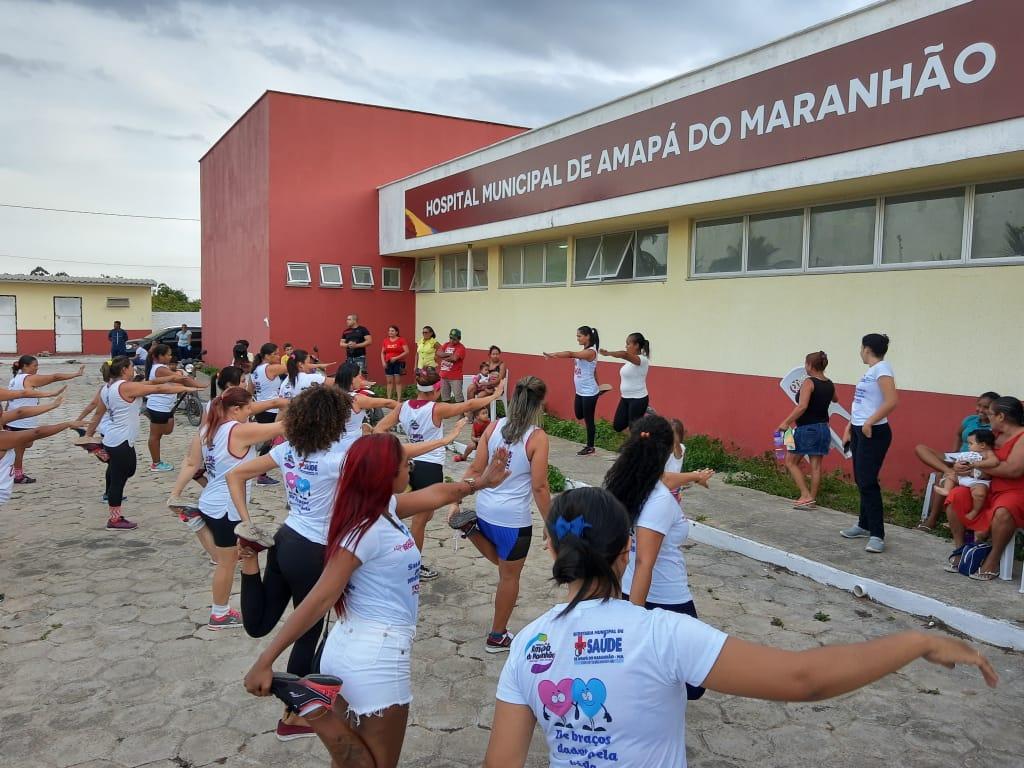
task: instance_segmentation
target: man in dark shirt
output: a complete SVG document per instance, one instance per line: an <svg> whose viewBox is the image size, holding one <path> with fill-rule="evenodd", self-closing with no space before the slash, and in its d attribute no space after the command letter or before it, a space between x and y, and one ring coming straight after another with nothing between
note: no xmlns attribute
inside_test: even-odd
<svg viewBox="0 0 1024 768"><path fill-rule="evenodd" d="M122 329L121 325L121 321L114 321L114 327L108 333L108 338L111 344L111 358L127 355L127 350L126 346L127 340L127 332Z"/></svg>
<svg viewBox="0 0 1024 768"><path fill-rule="evenodd" d="M372 343L372 335L367 328L359 324L357 315L351 313L347 318L347 326L342 335L340 346L346 349L347 360L358 364L363 373L367 373L366 355L368 346Z"/></svg>

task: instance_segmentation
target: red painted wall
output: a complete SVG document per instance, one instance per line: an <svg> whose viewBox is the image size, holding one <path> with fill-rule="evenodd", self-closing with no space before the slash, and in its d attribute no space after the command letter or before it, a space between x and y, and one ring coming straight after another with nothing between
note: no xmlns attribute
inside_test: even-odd
<svg viewBox="0 0 1024 768"><path fill-rule="evenodd" d="M53 330L32 330L18 329L17 334L17 341L18 353L35 355L42 351L47 351L56 355L55 348L55 334ZM109 329L97 330L82 329L82 354L99 355L109 355L110 349L110 343L107 336ZM152 330L138 330L126 329L129 338L137 338L148 335ZM72 355L77 353L59 353L67 355Z"/></svg>
<svg viewBox="0 0 1024 768"><path fill-rule="evenodd" d="M110 329L98 330L91 330L85 329L83 332L83 349L84 353L89 354L109 355L111 349L109 340L107 335ZM135 339L148 336L153 330L138 330L126 329L129 339Z"/></svg>
<svg viewBox="0 0 1024 768"><path fill-rule="evenodd" d="M774 378L652 366L647 380L652 407L660 414L681 419L689 432L709 434L736 445L745 454L760 454L772 449L772 433L793 408ZM920 442L942 451L953 450L953 436L963 418L974 411L975 398L917 391L901 390L898 408L891 418L894 439L883 468L882 481L888 487L895 488L908 479L920 490L929 471L914 457L914 447ZM540 355L506 354L502 355L515 381L526 375L540 376L548 386L547 411L563 418L573 418L573 397L572 364L570 360L548 360ZM618 399L619 369L622 364L601 362L598 368L598 380L615 388L600 399L597 416L611 421ZM838 468L848 473L853 471L850 463L833 452L824 462L827 472ZM486 355L486 350L470 348L465 367L465 373L474 372ZM848 410L852 401L853 386L837 385L839 400ZM836 419L833 428L842 435L842 419Z"/></svg>
<svg viewBox="0 0 1024 768"><path fill-rule="evenodd" d="M29 354L34 355L42 351L46 351L53 352L55 345L55 333L53 329L45 330L29 330L19 329L16 331L17 337L17 347L19 355L24 354Z"/></svg>
<svg viewBox="0 0 1024 768"><path fill-rule="evenodd" d="M391 323L412 343L416 338L414 294L408 290L413 277L412 260L380 257L377 186L521 132L522 128L272 92L263 97L270 109L269 214L269 309L271 338L278 343L290 342L303 349L318 345L325 362L344 359L338 344L347 313L356 313L375 338L367 356L372 376L382 379L379 343ZM312 287L286 287L286 262L309 262ZM341 264L344 284L343 288L319 288L319 264ZM351 288L352 266L371 266L376 284L370 291ZM401 291L385 291L380 288L382 265L402 268ZM212 288L204 271L204 291ZM207 309L204 301L204 326Z"/></svg>
<svg viewBox="0 0 1024 768"><path fill-rule="evenodd" d="M248 338L256 349L266 339L267 331L262 318L269 316L268 230L269 150L269 104L265 94L200 161L202 256L203 341L211 364L220 365L229 363L234 340Z"/></svg>

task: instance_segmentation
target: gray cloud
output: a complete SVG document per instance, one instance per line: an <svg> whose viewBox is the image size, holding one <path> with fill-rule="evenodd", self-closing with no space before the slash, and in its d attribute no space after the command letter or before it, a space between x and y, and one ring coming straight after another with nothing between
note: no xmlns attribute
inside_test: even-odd
<svg viewBox="0 0 1024 768"><path fill-rule="evenodd" d="M143 138L157 139L170 141L199 142L203 144L209 143L207 138L201 134L197 133L179 134L155 130L153 129L114 124L109 127L120 133Z"/></svg>
<svg viewBox="0 0 1024 768"><path fill-rule="evenodd" d="M17 57L0 51L0 71L6 71L23 76L31 76L39 74L48 74L61 71L65 68L57 62Z"/></svg>

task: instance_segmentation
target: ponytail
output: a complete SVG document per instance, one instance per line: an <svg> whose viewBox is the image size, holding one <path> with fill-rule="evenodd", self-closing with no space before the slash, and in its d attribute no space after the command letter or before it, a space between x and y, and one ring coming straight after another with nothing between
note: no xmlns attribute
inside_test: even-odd
<svg viewBox="0 0 1024 768"><path fill-rule="evenodd" d="M650 357L650 343L641 332L634 332L628 336L627 341L638 345L641 354L649 359Z"/></svg>
<svg viewBox="0 0 1024 768"><path fill-rule="evenodd" d="M805 364L814 370L824 372L828 364L828 356L824 351L820 351L809 353L805 358Z"/></svg>
<svg viewBox="0 0 1024 768"><path fill-rule="evenodd" d="M121 378L124 371L133 365L132 361L126 356L119 356L112 359L109 363L108 373L109 377L108 382L116 381Z"/></svg>
<svg viewBox="0 0 1024 768"><path fill-rule="evenodd" d="M148 381L151 371L155 363L156 358L167 354L171 351L169 346L161 343L152 346L146 359L145 368L145 376Z"/></svg>
<svg viewBox="0 0 1024 768"><path fill-rule="evenodd" d="M354 384L354 379L361 373L361 369L357 363L346 362L339 367L335 374L334 379L335 383L343 392L348 393L352 391Z"/></svg>
<svg viewBox="0 0 1024 768"><path fill-rule="evenodd" d="M588 487L571 490L560 494L552 503L546 523L549 542L556 555L552 570L553 580L560 585L581 581L580 588L560 616L568 614L583 600L597 597L605 600L618 598L621 594L620 580L613 566L629 545L629 520L625 508L609 493L603 489Z"/></svg>
<svg viewBox="0 0 1024 768"><path fill-rule="evenodd" d="M286 365L288 381L293 388L296 384L297 379L299 372L299 364L305 362L308 358L308 354L305 350L299 349L295 349L288 357Z"/></svg>
<svg viewBox="0 0 1024 768"><path fill-rule="evenodd" d="M217 431L228 419L228 413L229 409L246 405L252 401L252 395L246 389L239 387L233 387L210 401L209 410L204 427L203 441L208 448L212 448Z"/></svg>
<svg viewBox="0 0 1024 768"><path fill-rule="evenodd" d="M226 366L218 372L216 377L211 378L211 382L210 397L211 401L217 397L218 392L222 393L232 387L236 387L241 385L242 377L244 372L241 368L234 366Z"/></svg>
<svg viewBox="0 0 1024 768"><path fill-rule="evenodd" d="M29 355L21 355L12 365L12 372L15 376L24 368L38 361L36 357Z"/></svg>
<svg viewBox="0 0 1024 768"><path fill-rule="evenodd" d="M277 345L271 342L267 342L260 347L259 351L255 356L253 362L253 367L254 369L263 363L266 356L273 354L278 350Z"/></svg>
<svg viewBox="0 0 1024 768"><path fill-rule="evenodd" d="M577 328L578 332L588 337L588 349L591 348L598 349L600 346L598 328L584 325Z"/></svg>
<svg viewBox="0 0 1024 768"><path fill-rule="evenodd" d="M514 444L520 440L531 426L535 426L540 424L543 411L542 407L546 394L546 384L539 378L531 376L523 377L516 385L513 394L508 403L505 423L502 429L501 435L504 442L510 445Z"/></svg>
<svg viewBox="0 0 1024 768"><path fill-rule="evenodd" d="M631 524L635 525L645 502L663 475L665 466L673 447L673 427L666 418L656 415L646 415L634 422L630 429L630 435L621 448L619 456L606 474L604 486L627 510Z"/></svg>

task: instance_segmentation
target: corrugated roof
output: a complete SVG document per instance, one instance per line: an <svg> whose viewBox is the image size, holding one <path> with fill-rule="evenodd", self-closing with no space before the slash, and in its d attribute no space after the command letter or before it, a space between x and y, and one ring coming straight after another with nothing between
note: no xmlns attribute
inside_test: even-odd
<svg viewBox="0 0 1024 768"><path fill-rule="evenodd" d="M133 278L109 277L86 277L47 275L14 274L2 273L0 277L0 282L20 282L63 284L106 285L154 287L158 284L154 280Z"/></svg>

